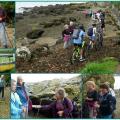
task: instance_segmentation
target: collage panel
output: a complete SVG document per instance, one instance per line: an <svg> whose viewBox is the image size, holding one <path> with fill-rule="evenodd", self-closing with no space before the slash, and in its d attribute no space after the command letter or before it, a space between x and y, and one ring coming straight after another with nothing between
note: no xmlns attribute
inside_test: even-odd
<svg viewBox="0 0 120 120"><path fill-rule="evenodd" d="M11 118L30 118L35 119L35 118L39 119L46 118L53 118L51 119L58 118L72 118L72 117L76 118L80 118L80 112L81 98L80 83L81 79L79 74L12 74L11 77L12 79L11 90ZM17 107L18 111L16 109Z"/></svg>
<svg viewBox="0 0 120 120"><path fill-rule="evenodd" d="M15 2L13 1L14 2L6 1L0 1L0 48L6 48L4 49L11 48L15 48Z"/></svg>
<svg viewBox="0 0 120 120"><path fill-rule="evenodd" d="M4 119L2 118L6 119L10 118L10 91L11 87L10 89L11 77L10 79L11 75L9 74L0 74L0 119Z"/></svg>
<svg viewBox="0 0 120 120"><path fill-rule="evenodd" d="M120 73L120 62L119 64L120 56L120 46L119 42L120 34L119 36L120 29L119 12L118 14L119 8L119 2L114 2L45 2L47 3L39 2L16 2L16 43L17 48L16 55L17 55L16 64L17 72L24 72L29 73L27 72L44 73L63 73L88 72L92 72L96 71L98 73Z"/></svg>
<svg viewBox="0 0 120 120"><path fill-rule="evenodd" d="M120 119L120 112L119 108L120 108L119 104L120 100L120 74L99 74L95 75L82 75L83 86L82 89L82 118L87 118L96 119L94 118L101 119Z"/></svg>
<svg viewBox="0 0 120 120"><path fill-rule="evenodd" d="M56 119L63 118L72 119L70 118L76 119L74 118L81 119L90 119L88 118L95 119L106 119L104 118L110 119L114 118L115 119L119 119L120 117L119 103L120 99L120 74L89 75L71 74L13 74L11 75L12 81L11 90L11 117L14 118L42 119L43 118L53 119L56 118ZM19 111L15 111L16 106L18 109L19 107ZM16 99L16 102L12 101Z"/></svg>

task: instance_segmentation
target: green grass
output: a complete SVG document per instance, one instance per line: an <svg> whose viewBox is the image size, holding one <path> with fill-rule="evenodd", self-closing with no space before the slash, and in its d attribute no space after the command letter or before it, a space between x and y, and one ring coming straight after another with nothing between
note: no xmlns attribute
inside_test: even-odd
<svg viewBox="0 0 120 120"><path fill-rule="evenodd" d="M110 74L114 73L118 64L118 61L114 59L110 58L106 58L100 61L94 62L93 62L86 64L85 68L83 68L80 72L84 74Z"/></svg>

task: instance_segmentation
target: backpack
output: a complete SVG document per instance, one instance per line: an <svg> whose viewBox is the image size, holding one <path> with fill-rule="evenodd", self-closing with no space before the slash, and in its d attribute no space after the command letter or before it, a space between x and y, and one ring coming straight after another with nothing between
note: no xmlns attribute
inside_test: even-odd
<svg viewBox="0 0 120 120"><path fill-rule="evenodd" d="M92 36L93 34L93 28L91 26L88 30L87 34L88 36Z"/></svg>
<svg viewBox="0 0 120 120"><path fill-rule="evenodd" d="M79 110L77 104L73 99L72 101L73 109L71 113L72 114L72 118L78 118L79 116ZM67 107L68 107L67 104L68 106L68 101L66 97L63 102L63 104Z"/></svg>
<svg viewBox="0 0 120 120"><path fill-rule="evenodd" d="M74 39L78 39L79 37L80 29L74 29L73 31L72 38Z"/></svg>

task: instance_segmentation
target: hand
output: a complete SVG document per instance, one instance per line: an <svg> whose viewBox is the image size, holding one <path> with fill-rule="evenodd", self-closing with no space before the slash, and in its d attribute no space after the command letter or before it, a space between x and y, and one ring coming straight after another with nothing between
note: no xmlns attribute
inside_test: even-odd
<svg viewBox="0 0 120 120"><path fill-rule="evenodd" d="M2 21L2 18L0 16L0 21Z"/></svg>
<svg viewBox="0 0 120 120"><path fill-rule="evenodd" d="M26 112L27 111L25 107L22 108L22 109L25 114Z"/></svg>
<svg viewBox="0 0 120 120"><path fill-rule="evenodd" d="M59 111L56 113L60 116L63 116L64 111Z"/></svg>
<svg viewBox="0 0 120 120"><path fill-rule="evenodd" d="M96 103L95 106L96 108L100 108L100 105Z"/></svg>

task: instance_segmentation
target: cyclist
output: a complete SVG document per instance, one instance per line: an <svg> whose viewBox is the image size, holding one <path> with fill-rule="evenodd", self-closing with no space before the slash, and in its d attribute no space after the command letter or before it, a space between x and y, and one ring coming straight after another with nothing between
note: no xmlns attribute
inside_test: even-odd
<svg viewBox="0 0 120 120"><path fill-rule="evenodd" d="M86 57L82 54L84 54L84 50L83 50L85 43L84 39L85 35L85 30L83 25L79 26L78 30L79 28L78 33L78 38L74 38L73 41L74 47L74 51L76 51L76 56L77 58L79 54L80 56L79 60L82 61L86 60L85 59L84 57ZM74 34L74 33L73 32L73 34Z"/></svg>

